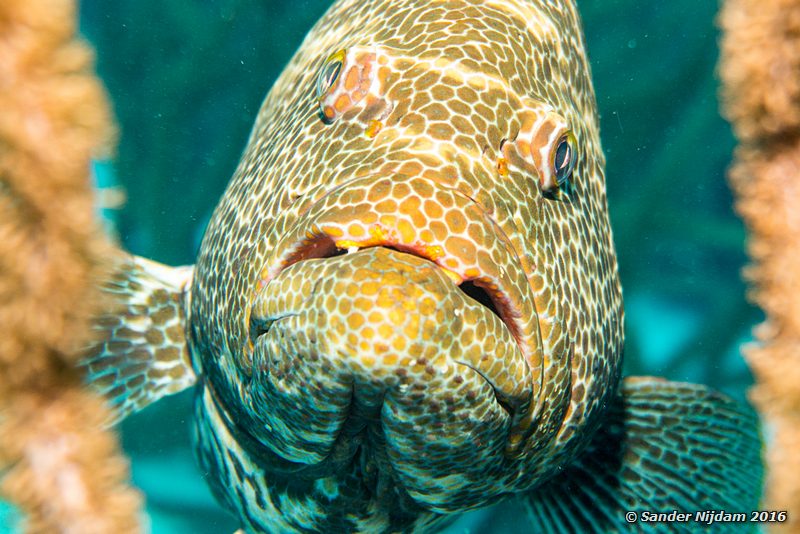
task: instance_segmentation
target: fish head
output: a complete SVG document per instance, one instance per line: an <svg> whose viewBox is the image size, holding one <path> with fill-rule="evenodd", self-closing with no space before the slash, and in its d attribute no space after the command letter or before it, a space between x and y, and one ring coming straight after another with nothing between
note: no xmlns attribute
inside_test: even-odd
<svg viewBox="0 0 800 534"><path fill-rule="evenodd" d="M226 411L267 463L301 477L357 472L363 482L399 488L420 505L440 513L465 510L537 484L585 441L617 384L622 343L622 304L606 203L604 167L593 91L576 10L570 2L492 0L453 2L342 2L335 4L309 35L265 100L241 162L213 216L202 245L192 289L191 342L204 376Z"/></svg>

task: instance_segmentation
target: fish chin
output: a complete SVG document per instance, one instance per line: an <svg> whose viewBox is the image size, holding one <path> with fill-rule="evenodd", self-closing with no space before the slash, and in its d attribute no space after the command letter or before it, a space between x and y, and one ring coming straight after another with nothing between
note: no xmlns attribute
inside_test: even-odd
<svg viewBox="0 0 800 534"><path fill-rule="evenodd" d="M515 338L502 319L488 307L470 297L438 266L427 259L383 247L373 247L334 257L305 259L286 268L257 295L250 320L254 327L253 392L267 409L261 416L265 431L255 433L260 441L274 453L291 462L315 466L336 457L343 475L352 472L353 464L377 466L418 503L435 511L458 511L482 505L508 489L486 474L501 467L515 412L530 405L532 374ZM351 455L351 462L341 461L343 450ZM355 457L369 450L372 458Z"/></svg>

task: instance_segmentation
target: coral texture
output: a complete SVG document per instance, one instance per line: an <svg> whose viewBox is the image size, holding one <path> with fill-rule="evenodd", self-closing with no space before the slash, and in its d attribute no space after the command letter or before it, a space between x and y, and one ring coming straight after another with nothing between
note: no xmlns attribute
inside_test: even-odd
<svg viewBox="0 0 800 534"><path fill-rule="evenodd" d="M788 510L788 523L775 526L775 531L797 532L800 528L800 455L800 366L800 217L797 210L800 197L800 0L727 0L719 20L724 31L720 68L724 114L732 123L740 142L729 180L737 196L736 208L746 222L750 233L748 249L753 262L745 273L752 286L749 297L765 311L767 318L756 330L757 343L746 349L746 356L757 380L750 397L765 420L769 450L767 457L769 471L764 509Z"/></svg>
<svg viewBox="0 0 800 534"><path fill-rule="evenodd" d="M84 390L75 364L78 348L89 334L88 318L99 304L97 281L105 271L104 260L113 250L102 238L93 215L92 189L89 178L90 158L113 141L110 110L102 85L91 70L93 57L90 49L76 38L76 8L72 0L2 0L0 8L0 236L0 422L0 497L15 503L27 515L24 528L30 532L137 532L140 495L127 486L128 463L119 453L116 437L101 428L108 415L101 399Z"/></svg>

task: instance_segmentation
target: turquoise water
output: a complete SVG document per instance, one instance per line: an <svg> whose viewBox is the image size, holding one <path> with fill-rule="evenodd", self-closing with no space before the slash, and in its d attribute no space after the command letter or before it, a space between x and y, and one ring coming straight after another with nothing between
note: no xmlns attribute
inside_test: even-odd
<svg viewBox="0 0 800 534"><path fill-rule="evenodd" d="M745 260L743 227L733 213L725 176L734 142L729 128L717 112L715 67L718 35L713 24L717 3L683 0L664 4L631 0L581 0L581 8L602 123L602 136L607 159L608 194L626 301L626 374L650 374L708 384L742 400L752 379L737 351L760 314L746 303L739 272ZM81 5L81 28L97 48L98 67L111 93L122 135L115 167L103 170L104 185L119 183L128 193L125 208L106 213L128 250L172 265L192 263L206 222L235 166L262 98L304 35L329 4L322 1L239 0L196 2L157 0L118 0L111 11L102 0L84 0ZM188 435L190 392L164 400L121 424L124 446L132 460L134 482L145 492L152 529L156 534L234 532L237 523L214 502L193 460ZM450 532L514 532L519 512L507 506L473 513L450 528Z"/></svg>

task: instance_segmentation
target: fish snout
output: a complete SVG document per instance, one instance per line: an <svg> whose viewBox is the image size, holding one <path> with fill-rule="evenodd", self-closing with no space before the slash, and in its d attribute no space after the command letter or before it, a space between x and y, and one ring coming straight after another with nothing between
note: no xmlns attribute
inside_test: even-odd
<svg viewBox="0 0 800 534"><path fill-rule="evenodd" d="M273 452L290 461L314 466L346 451L370 450L381 450L371 462L390 473L416 502L440 513L476 507L509 490L501 477L486 476L506 463L510 443L519 439L521 422L528 421L540 381L541 361L537 316L525 274L493 223L470 198L425 179L403 177L363 179L321 198L279 242L265 268L262 283L253 300L250 319L253 344L253 393L264 407L263 426L252 433Z"/></svg>

